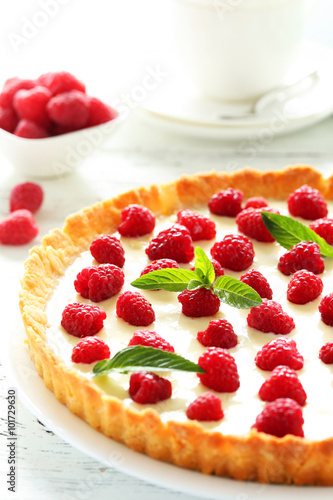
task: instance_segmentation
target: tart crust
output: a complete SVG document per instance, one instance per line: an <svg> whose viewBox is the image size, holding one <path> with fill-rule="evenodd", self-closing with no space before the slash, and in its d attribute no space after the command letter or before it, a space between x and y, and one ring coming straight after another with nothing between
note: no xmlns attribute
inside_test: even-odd
<svg viewBox="0 0 333 500"><path fill-rule="evenodd" d="M304 184L317 188L328 200L333 200L333 176L327 179L311 166L288 166L282 170L262 172L247 168L230 173L213 172L185 175L172 183L133 190L106 201L97 203L67 218L62 230L56 229L44 237L40 246L32 248L26 261L20 296L20 308L27 336L30 356L45 384L70 411L107 436L153 458L187 468L240 480L303 485L333 485L333 437L322 441L314 441L290 435L279 438L252 430L247 435L229 436L207 430L197 421L163 423L153 408L146 408L139 412L125 407L119 399L106 394L96 385L66 365L54 353L46 341L47 317L45 312L48 299L56 280L62 275L69 264L83 251L88 249L93 239L100 234L115 232L120 221L121 210L130 203L136 203L146 206L157 215L170 214L182 207L195 207L207 203L213 194L228 187L241 189L246 197L261 196L284 200L294 190Z"/></svg>

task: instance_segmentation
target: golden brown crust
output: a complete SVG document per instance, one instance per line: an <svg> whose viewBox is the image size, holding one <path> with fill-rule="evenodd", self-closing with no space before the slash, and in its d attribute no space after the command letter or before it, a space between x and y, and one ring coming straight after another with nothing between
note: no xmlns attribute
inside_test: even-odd
<svg viewBox="0 0 333 500"><path fill-rule="evenodd" d="M155 411L149 408L139 412L126 408L120 400L106 394L96 385L85 379L58 359L44 340L47 323L45 311L48 298L54 282L64 271L70 262L84 250L98 234L115 231L119 223L121 210L129 203L137 203L147 206L157 214L171 213L182 206L196 206L207 202L214 193L228 187L240 188L246 197L261 196L286 199L290 192L305 183L317 188L329 199L333 199L333 178L325 181L319 172L308 166L292 166L279 171L261 172L247 168L230 173L218 172L202 173L191 176L183 176L172 184L137 189L85 209L67 218L63 231L56 230L44 237L41 247L33 248L26 262L20 297L20 306L32 359L40 376L44 379L45 384L68 409L90 424L93 428L139 452L145 453L151 457L208 474L214 474L242 480L305 485L333 485L333 437L324 441L315 442L289 435L281 439L253 431L244 436L224 436L220 433L207 431L197 422L178 423L174 422L163 423Z"/></svg>

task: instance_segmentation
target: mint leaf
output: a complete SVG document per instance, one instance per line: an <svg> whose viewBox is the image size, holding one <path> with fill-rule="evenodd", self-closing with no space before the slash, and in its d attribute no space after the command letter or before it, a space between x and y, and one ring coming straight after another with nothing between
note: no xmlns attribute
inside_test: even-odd
<svg viewBox="0 0 333 500"><path fill-rule="evenodd" d="M333 247L329 245L326 241L311 229L304 225L302 223L287 216L263 211L261 213L262 219L267 229L280 245L288 250L301 241L312 241L318 244L320 248L321 254L324 257L333 257Z"/></svg>
<svg viewBox="0 0 333 500"><path fill-rule="evenodd" d="M132 282L131 285L137 288L149 290L163 289L163 290L175 292L180 292L186 289L190 280L197 280L198 276L194 271L183 269L167 268L169 269L162 269L151 272L141 276Z"/></svg>
<svg viewBox="0 0 333 500"><path fill-rule="evenodd" d="M215 283L214 292L222 302L236 308L242 309L251 308L261 304L262 300L258 293L252 288L234 277L225 275L218 278Z"/></svg>
<svg viewBox="0 0 333 500"><path fill-rule="evenodd" d="M199 289L205 287L205 283L204 283L201 281L194 279L193 279L189 281L187 288L190 291L198 290Z"/></svg>
<svg viewBox="0 0 333 500"><path fill-rule="evenodd" d="M200 279L207 285L213 285L215 278L215 271L213 266L211 262L205 253L200 247L195 247L195 271Z"/></svg>
<svg viewBox="0 0 333 500"><path fill-rule="evenodd" d="M198 365L179 355L156 348L138 345L128 347L118 352L113 358L101 361L96 364L93 369L94 376L102 376L114 371L122 373L127 373L133 371L166 371L175 370L199 373L205 373L205 371Z"/></svg>

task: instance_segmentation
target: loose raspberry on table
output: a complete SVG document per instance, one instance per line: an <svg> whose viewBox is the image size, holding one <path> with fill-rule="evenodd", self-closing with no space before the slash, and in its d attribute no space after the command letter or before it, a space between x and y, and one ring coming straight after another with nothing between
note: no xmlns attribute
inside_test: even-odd
<svg viewBox="0 0 333 500"><path fill-rule="evenodd" d="M172 394L172 386L169 380L153 373L139 372L135 372L130 376L129 391L129 395L136 403L143 404L155 404L159 402L170 398Z"/></svg>
<svg viewBox="0 0 333 500"><path fill-rule="evenodd" d="M120 234L125 237L136 237L143 236L152 232L155 226L155 217L153 213L147 208L143 206L136 204L131 204L124 208L121 213L121 222L118 228Z"/></svg>
<svg viewBox="0 0 333 500"><path fill-rule="evenodd" d="M237 366L234 359L227 350L216 347L209 347L199 358L198 362L199 366L205 370L206 374L197 374L202 384L207 387L218 392L234 392L238 389L240 384Z"/></svg>
<svg viewBox="0 0 333 500"><path fill-rule="evenodd" d="M246 202L244 208L245 209L252 207L253 208L261 208L268 207L268 203L266 199L262 197L250 197Z"/></svg>
<svg viewBox="0 0 333 500"><path fill-rule="evenodd" d="M47 129L51 122L46 107L51 97L51 92L44 87L38 86L28 90L23 89L18 91L15 95L13 101L13 106L19 118L33 121Z"/></svg>
<svg viewBox="0 0 333 500"><path fill-rule="evenodd" d="M0 106L4 108L11 107L13 103L13 99L17 91L24 89L30 89L37 85L34 80L27 79L23 79L16 77L14 77L9 79L5 82L4 86L0 94Z"/></svg>
<svg viewBox="0 0 333 500"><path fill-rule="evenodd" d="M186 414L188 418L192 420L205 421L217 421L222 419L224 415L222 408L221 399L216 395L212 393L207 392L200 395L192 402L189 405L186 410Z"/></svg>
<svg viewBox="0 0 333 500"><path fill-rule="evenodd" d="M329 326L333 326L333 293L330 293L322 298L318 308L321 315L321 318L324 323Z"/></svg>
<svg viewBox="0 0 333 500"><path fill-rule="evenodd" d="M221 265L223 267L236 271L243 271L252 265L254 257L254 250L252 242L245 236L236 234L229 234L224 237L222 241L216 242L214 244L210 251L212 257L218 261Z"/></svg>
<svg viewBox="0 0 333 500"><path fill-rule="evenodd" d="M76 363L83 363L88 364L110 358L110 350L108 345L101 339L97 337L88 336L80 340L73 348L72 353L71 360Z"/></svg>
<svg viewBox="0 0 333 500"><path fill-rule="evenodd" d="M22 209L20 210L16 210L12 212L0 222L0 243L6 245L23 245L28 243L36 237L39 231L38 227L32 213L28 210Z"/></svg>
<svg viewBox="0 0 333 500"><path fill-rule="evenodd" d="M0 107L0 129L2 129L10 133L13 133L18 123L18 118L14 110L10 107L4 108Z"/></svg>
<svg viewBox="0 0 333 500"><path fill-rule="evenodd" d="M227 320L221 319L211 320L206 330L200 331L197 334L197 339L203 346L208 347L218 347L226 349L232 348L236 346L238 342L238 338L234 331L233 327Z"/></svg>
<svg viewBox="0 0 333 500"><path fill-rule="evenodd" d="M10 193L9 202L11 212L21 209L26 209L31 211L29 212L35 213L41 206L43 201L44 195L43 189L40 185L33 182L26 182L15 185L12 189Z"/></svg>
<svg viewBox="0 0 333 500"><path fill-rule="evenodd" d="M77 274L74 284L75 289L81 296L94 302L99 302L110 298L118 293L121 289L124 283L124 273L119 267L111 264L105 264L98 266L90 266L85 268Z"/></svg>
<svg viewBox="0 0 333 500"><path fill-rule="evenodd" d="M262 298L272 299L272 294L273 296L272 290L266 278L259 271L254 269L251 269L240 277L240 281L241 281L254 289L260 296Z"/></svg>
<svg viewBox="0 0 333 500"><path fill-rule="evenodd" d="M238 226L238 230L247 236L261 242L271 242L276 241L265 226L261 216L262 208L250 208L252 207L243 210L236 216L236 222ZM271 213L279 213L278 211L270 208L265 208L264 210Z"/></svg>
<svg viewBox="0 0 333 500"><path fill-rule="evenodd" d="M192 317L201 317L214 315L218 312L220 305L220 300L213 292L206 288L201 288L196 290L191 291L187 289L182 292L178 295L178 300L182 305L182 312L185 316Z"/></svg>
<svg viewBox="0 0 333 500"><path fill-rule="evenodd" d="M320 253L320 248L318 244L311 241L304 241L297 244L279 258L278 268L283 274L288 276L302 269L305 269L314 273L315 274L323 273L325 265Z"/></svg>
<svg viewBox="0 0 333 500"><path fill-rule="evenodd" d="M326 364L333 364L333 342L328 342L322 346L319 352L319 358L322 359L320 360Z"/></svg>
<svg viewBox="0 0 333 500"><path fill-rule="evenodd" d="M116 305L116 312L117 316L121 318L125 321L132 325L137 326L147 326L155 321L155 314L153 309L151 305L145 297L144 297L138 292L125 291L118 297Z"/></svg>
<svg viewBox="0 0 333 500"><path fill-rule="evenodd" d="M179 263L189 263L194 257L194 248L189 230L186 227L176 223L168 229L162 231L150 241L145 251L150 260L155 260L167 258L177 261Z"/></svg>
<svg viewBox="0 0 333 500"><path fill-rule="evenodd" d="M301 407L297 402L292 399L286 398L280 398L270 403L269 403L257 417L255 424L251 427L260 432L280 437L290 434L301 437L304 437L303 425L304 421Z"/></svg>
<svg viewBox="0 0 333 500"><path fill-rule="evenodd" d="M174 347L156 332L145 329L141 329L134 332L134 333L128 344L128 346L136 345L140 345L152 347L161 349L168 352L174 352Z"/></svg>
<svg viewBox="0 0 333 500"><path fill-rule="evenodd" d="M93 97L88 96L89 116L87 127L91 127L105 123L114 119L118 116L118 112L97 98Z"/></svg>
<svg viewBox="0 0 333 500"><path fill-rule="evenodd" d="M328 244L333 245L333 219L329 218L321 218L314 221L309 224L310 229L314 230L318 235L325 239Z"/></svg>
<svg viewBox="0 0 333 500"><path fill-rule="evenodd" d="M322 293L323 289L323 283L320 277L309 271L305 270L300 270L295 273L288 284L287 293L287 299L291 302L297 304L305 304L314 300Z"/></svg>
<svg viewBox="0 0 333 500"><path fill-rule="evenodd" d="M204 240L209 240L215 238L216 234L216 226L215 222L204 216L189 209L180 210L177 215L177 223L178 223L188 228L193 241Z"/></svg>
<svg viewBox="0 0 333 500"><path fill-rule="evenodd" d="M59 72L50 72L40 75L37 79L37 84L47 88L53 96L59 94L75 90L85 93L85 85L74 76L70 73L65 71Z"/></svg>
<svg viewBox="0 0 333 500"><path fill-rule="evenodd" d="M208 204L208 207L211 213L222 216L234 217L242 210L241 205L243 198L243 193L239 190L231 188L227 188L226 190L222 190L217 193L213 195Z"/></svg>
<svg viewBox="0 0 333 500"><path fill-rule="evenodd" d="M261 350L257 352L255 359L256 366L261 369L269 372L279 365L285 365L292 369L297 370L303 369L304 361L303 357L298 351L296 343L293 339L277 338L264 345Z"/></svg>
<svg viewBox="0 0 333 500"><path fill-rule="evenodd" d="M50 137L50 135L45 128L32 121L24 119L21 119L18 123L14 131L14 135L24 138L35 139L45 138Z"/></svg>
<svg viewBox="0 0 333 500"><path fill-rule="evenodd" d="M295 371L284 365L280 365L275 368L259 389L259 397L264 401L270 402L280 398L289 398L294 400L301 406L305 406L307 395Z"/></svg>
<svg viewBox="0 0 333 500"><path fill-rule="evenodd" d="M71 303L66 306L63 311L62 316L61 324L68 334L81 338L94 335L100 331L104 326L103 322L106 317L106 313L96 305L85 304L81 303Z"/></svg>
<svg viewBox="0 0 333 500"><path fill-rule="evenodd" d="M95 239L92 243L90 247L90 251L95 260L99 263L103 264L105 263L112 264L121 268L124 266L125 260L125 252L122 243L115 237L111 235L101 235Z"/></svg>
<svg viewBox="0 0 333 500"><path fill-rule="evenodd" d="M89 118L89 108L86 94L76 90L71 91L59 94L51 98L47 105L47 111L51 119L58 124L67 127L74 129L81 129L87 125Z"/></svg>
<svg viewBox="0 0 333 500"><path fill-rule="evenodd" d="M277 302L264 298L261 304L251 309L247 317L247 322L249 326L265 333L271 332L275 334L280 334L285 335L291 332L295 328L295 324L293 318L283 311L282 306Z"/></svg>
<svg viewBox="0 0 333 500"><path fill-rule="evenodd" d="M303 186L297 189L292 193L290 195L287 202L289 211L291 215L305 219L310 220L314 220L319 218L326 217L328 213L327 204L323 197L319 191L307 185L303 185Z"/></svg>

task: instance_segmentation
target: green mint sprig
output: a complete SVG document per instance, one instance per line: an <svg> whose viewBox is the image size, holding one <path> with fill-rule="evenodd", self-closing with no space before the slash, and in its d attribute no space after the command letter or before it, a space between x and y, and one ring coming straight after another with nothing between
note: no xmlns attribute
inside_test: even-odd
<svg viewBox="0 0 333 500"><path fill-rule="evenodd" d="M189 270L171 268L154 271L141 276L132 282L132 286L140 289L151 290L162 289L167 291L180 292L186 289L193 291L203 287L209 289L218 296L219 299L226 304L241 309L252 308L262 303L262 299L254 289L237 279L230 276L220 276L215 282L215 273L213 265L204 252L200 247L196 247L195 252L195 271Z"/></svg>

